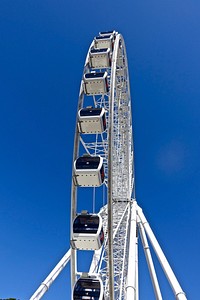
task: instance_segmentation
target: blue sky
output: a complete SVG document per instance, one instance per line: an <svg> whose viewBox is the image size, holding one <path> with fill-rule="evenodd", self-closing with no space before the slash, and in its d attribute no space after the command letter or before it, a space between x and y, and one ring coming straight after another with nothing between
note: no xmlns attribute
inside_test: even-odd
<svg viewBox="0 0 200 300"><path fill-rule="evenodd" d="M0 298L13 297L23 300L29 299L39 285L69 248L69 217L73 140L78 96L84 61L89 46L94 36L100 31L116 29L123 34L126 43L129 66L133 114L137 201L142 208L189 299L198 299L199 279L200 223L199 218L200 200L200 134L200 88L199 83L200 61L200 2L195 0L151 1L141 0L109 1L98 1L30 0L1 0L0 5L0 175ZM69 266L54 283L44 298L48 300L69 299ZM141 288L141 299L154 299L143 258L141 258L140 276ZM163 297L168 300L174 299L164 280Z"/></svg>

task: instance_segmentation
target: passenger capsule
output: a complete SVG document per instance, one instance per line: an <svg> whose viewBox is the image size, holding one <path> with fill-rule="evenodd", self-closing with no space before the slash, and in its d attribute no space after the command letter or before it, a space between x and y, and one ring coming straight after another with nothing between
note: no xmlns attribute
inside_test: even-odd
<svg viewBox="0 0 200 300"><path fill-rule="evenodd" d="M111 53L113 50L114 40L114 36L111 34L107 34L109 35L98 36L94 38L94 47L97 48L101 49L104 48L110 48Z"/></svg>
<svg viewBox="0 0 200 300"><path fill-rule="evenodd" d="M87 134L95 134L102 133L106 128L106 124L105 109L103 108L95 108L89 107L87 108L82 108L78 113L78 120L79 132Z"/></svg>
<svg viewBox="0 0 200 300"><path fill-rule="evenodd" d="M81 250L96 250L100 249L104 241L104 236L102 220L101 216L97 214L93 214L83 213L77 216L74 220L73 225L73 237L71 242L73 248Z"/></svg>
<svg viewBox="0 0 200 300"><path fill-rule="evenodd" d="M86 155L88 156L83 156L78 158L74 163L74 176L75 184L79 186L86 187L92 187L99 186L103 184L105 175L104 173L103 158L100 156L90 156Z"/></svg>
<svg viewBox="0 0 200 300"><path fill-rule="evenodd" d="M84 74L83 80L84 84L84 90L85 94L90 95L98 95L108 93L109 89L108 84L107 72L90 72L92 73L88 73Z"/></svg>
<svg viewBox="0 0 200 300"><path fill-rule="evenodd" d="M73 300L83 300L81 299L90 300L103 300L105 299L104 296L103 284L101 280L97 277L88 277L84 278L80 277L77 281L74 287L73 292Z"/></svg>
<svg viewBox="0 0 200 300"><path fill-rule="evenodd" d="M95 69L96 68L107 68L111 66L110 50L109 48L105 48L99 49L92 48L90 51L89 55L90 67Z"/></svg>

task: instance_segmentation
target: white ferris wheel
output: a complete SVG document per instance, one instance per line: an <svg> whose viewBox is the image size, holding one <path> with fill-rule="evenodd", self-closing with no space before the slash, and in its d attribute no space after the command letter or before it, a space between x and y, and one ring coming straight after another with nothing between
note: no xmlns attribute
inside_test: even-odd
<svg viewBox="0 0 200 300"><path fill-rule="evenodd" d="M139 300L138 257L138 239L140 238L143 247L155 295L156 300L163 299L149 245L150 243L155 252L173 291L175 299L180 300L187 299L141 209L136 201L135 192L134 160L131 103L128 67L125 44L122 35L115 31L101 32L93 40L89 48L84 67L81 83L78 104L74 144L71 201L71 230L70 249L40 286L29 300L40 300L52 283L70 260L71 266L71 299L116 300ZM84 262L89 260L87 254L91 259L89 266Z"/></svg>

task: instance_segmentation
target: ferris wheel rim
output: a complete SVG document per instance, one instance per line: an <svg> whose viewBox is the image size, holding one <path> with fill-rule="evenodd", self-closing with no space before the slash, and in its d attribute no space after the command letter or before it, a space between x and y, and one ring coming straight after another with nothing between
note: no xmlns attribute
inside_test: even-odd
<svg viewBox="0 0 200 300"><path fill-rule="evenodd" d="M112 176L112 161L113 153L112 148L113 126L113 121L114 113L113 108L115 97L114 92L115 87L116 67L117 57L120 45L120 42L123 47L125 55L125 61L127 70L128 86L128 96L130 99L130 90L128 72L128 68L126 52L125 46L123 38L121 34L117 34L114 45L112 56L111 71L109 104L110 108L108 127L108 184L107 188L108 194L108 201L107 205L108 209L108 237L109 243L108 250L110 247L109 254L109 265L110 291L110 299L114 299L114 280L113 263L112 228L112 193L113 189ZM77 194L77 188L74 183L72 173L72 181L71 200L72 204L71 213L71 224L76 214ZM79 147L81 136L80 132L78 130L78 116L76 122L76 127L74 139L74 144L73 163L78 155ZM76 279L77 270L76 257L76 250L72 248L71 261L71 274L72 282L74 283ZM79 97L77 113L82 107L83 105L84 92L83 87L83 78L81 82ZM94 44L94 40L90 46L87 54L83 72L83 76L89 69L88 66L89 56L89 52ZM133 177L133 171L132 174Z"/></svg>

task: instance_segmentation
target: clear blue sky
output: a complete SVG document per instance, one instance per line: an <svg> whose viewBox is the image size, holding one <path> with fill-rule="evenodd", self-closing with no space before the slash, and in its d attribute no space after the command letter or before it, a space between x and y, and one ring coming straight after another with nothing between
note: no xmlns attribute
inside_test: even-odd
<svg viewBox="0 0 200 300"><path fill-rule="evenodd" d="M123 34L126 43L130 75L134 131L137 202L141 205L189 299L198 299L199 282L200 224L199 216L200 204L200 133L200 86L199 82L200 64L200 2L196 0L151 0L68 1L64 0L0 0L0 271L0 298L15 297L21 300L28 300L42 281L69 248L69 219L72 157L74 129L79 88L86 53L93 38L100 31L116 29ZM48 300L70 299L69 284L69 269L68 267L52 286L44 298ZM141 299L148 300L154 299L152 289L149 290L149 278L144 275L145 268L141 258ZM165 282L163 294L166 300L174 299Z"/></svg>

